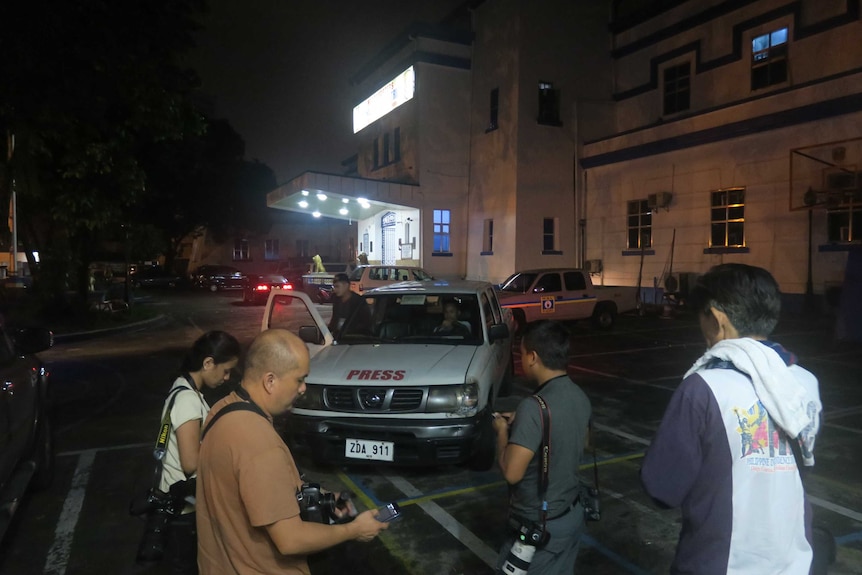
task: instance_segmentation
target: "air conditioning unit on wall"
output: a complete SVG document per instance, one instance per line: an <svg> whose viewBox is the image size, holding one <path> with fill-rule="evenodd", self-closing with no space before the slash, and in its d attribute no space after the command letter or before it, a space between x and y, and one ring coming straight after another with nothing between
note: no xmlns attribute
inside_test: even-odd
<svg viewBox="0 0 862 575"><path fill-rule="evenodd" d="M647 200L649 209L662 208L667 208L671 202L672 198L672 193L668 192L660 192L653 194L649 194Z"/></svg>
<svg viewBox="0 0 862 575"><path fill-rule="evenodd" d="M586 260L584 263L584 268L586 272L593 274L602 273L602 259L593 259L591 260Z"/></svg>

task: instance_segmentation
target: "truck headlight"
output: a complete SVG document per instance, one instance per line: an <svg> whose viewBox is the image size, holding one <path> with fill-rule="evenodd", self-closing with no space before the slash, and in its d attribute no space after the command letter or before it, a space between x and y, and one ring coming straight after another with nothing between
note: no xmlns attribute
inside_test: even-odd
<svg viewBox="0 0 862 575"><path fill-rule="evenodd" d="M467 383L461 385L439 386L430 388L426 405L426 412L458 412L467 413L475 409L478 404L478 385L475 383Z"/></svg>
<svg viewBox="0 0 862 575"><path fill-rule="evenodd" d="M303 409L320 410L325 408L323 398L323 386L306 384L306 391L303 395L299 395L294 402L294 407Z"/></svg>

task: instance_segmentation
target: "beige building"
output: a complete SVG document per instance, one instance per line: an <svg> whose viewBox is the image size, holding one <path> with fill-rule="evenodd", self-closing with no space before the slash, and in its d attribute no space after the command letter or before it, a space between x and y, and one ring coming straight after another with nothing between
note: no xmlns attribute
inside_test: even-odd
<svg viewBox="0 0 862 575"><path fill-rule="evenodd" d="M354 227L356 251L367 253L371 262L414 263L440 276L500 281L517 269L557 266L588 266L595 282L675 289L719 262L742 262L769 268L789 295L824 294L843 280L848 249L862 242L862 200L858 175L862 161L862 27L859 0L625 1L486 0L471 3L455 27L418 26L395 40L355 76L357 153L346 176L307 173L269 193L268 206L346 219Z"/></svg>

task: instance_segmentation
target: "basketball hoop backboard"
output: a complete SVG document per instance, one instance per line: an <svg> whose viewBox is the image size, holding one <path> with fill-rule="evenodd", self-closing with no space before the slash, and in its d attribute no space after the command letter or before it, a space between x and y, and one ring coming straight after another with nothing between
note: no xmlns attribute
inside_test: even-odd
<svg viewBox="0 0 862 575"><path fill-rule="evenodd" d="M789 207L791 211L838 207L844 205L862 203L862 144L862 137L839 141L792 149L790 153L789 178L790 184Z"/></svg>

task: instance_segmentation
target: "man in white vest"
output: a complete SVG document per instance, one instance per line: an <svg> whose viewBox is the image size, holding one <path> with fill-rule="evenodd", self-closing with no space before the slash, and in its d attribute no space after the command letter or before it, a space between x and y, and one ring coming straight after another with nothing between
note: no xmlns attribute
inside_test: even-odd
<svg viewBox="0 0 862 575"><path fill-rule="evenodd" d="M822 409L816 377L798 365L794 355L768 339L779 319L781 293L775 280L765 269L739 264L724 264L712 268L698 280L688 299L698 317L709 350L693 365L673 395L642 466L641 479L647 493L663 507L682 507L683 525L670 573L808 575L812 559L810 539L811 515L801 480L801 470L814 464L813 450Z"/></svg>

